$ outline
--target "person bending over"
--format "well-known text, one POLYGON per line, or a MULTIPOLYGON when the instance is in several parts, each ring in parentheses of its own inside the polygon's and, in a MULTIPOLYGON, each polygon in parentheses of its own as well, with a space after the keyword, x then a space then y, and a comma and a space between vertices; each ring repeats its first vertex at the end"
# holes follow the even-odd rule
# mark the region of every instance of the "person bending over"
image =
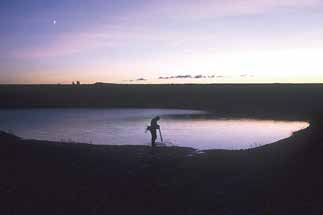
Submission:
POLYGON ((151 144, 153 148, 155 146, 155 142, 157 138, 157 129, 160 129, 160 126, 156 123, 161 119, 159 118, 161 117, 158 116, 154 117, 151 121, 150 126, 148 126, 147 130, 149 130, 151 134, 151 144))

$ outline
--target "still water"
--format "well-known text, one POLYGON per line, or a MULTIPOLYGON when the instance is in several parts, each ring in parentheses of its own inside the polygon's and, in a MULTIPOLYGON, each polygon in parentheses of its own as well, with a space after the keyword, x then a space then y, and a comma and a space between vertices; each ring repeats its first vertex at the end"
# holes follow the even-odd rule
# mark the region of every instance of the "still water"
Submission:
POLYGON ((177 146, 192 147, 198 149, 244 149, 271 143, 290 136, 293 132, 304 128, 308 126, 307 122, 284 121, 241 119, 224 119, 218 118, 214 115, 199 111, 189 110, 163 109, 18 109, 16 110, 0 110, 0 130, 9 131, 17 135, 26 139, 34 139, 60 141, 67 142, 67 141, 97 144, 126 145, 148 145, 150 140, 150 132, 145 133, 146 126, 150 123, 150 119, 158 114, 161 118, 160 123, 163 138, 165 142, 173 144, 177 146))

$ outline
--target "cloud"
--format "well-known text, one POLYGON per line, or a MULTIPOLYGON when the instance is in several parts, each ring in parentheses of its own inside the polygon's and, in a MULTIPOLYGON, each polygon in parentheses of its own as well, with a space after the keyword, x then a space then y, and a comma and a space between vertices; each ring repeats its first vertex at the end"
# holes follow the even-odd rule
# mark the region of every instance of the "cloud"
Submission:
POLYGON ((177 75, 175 78, 179 79, 184 78, 182 79, 191 78, 193 77, 190 75, 177 75))
POLYGON ((157 79, 189 79, 193 77, 190 75, 178 75, 176 76, 161 76, 157 79))
POLYGON ((158 79, 170 79, 170 77, 165 77, 162 76, 158 77, 158 79))
POLYGON ((196 79, 206 78, 206 76, 201 75, 197 75, 193 77, 196 79))
POLYGON ((147 81, 147 79, 143 78, 137 78, 137 79, 123 80, 125 82, 137 82, 135 81, 139 82, 143 81, 147 81))
POLYGON ((216 76, 214 75, 204 75, 201 74, 197 75, 185 75, 169 76, 161 76, 157 78, 160 79, 165 79, 163 80, 172 79, 209 79, 216 78, 216 76))
MULTIPOLYGON (((230 76, 220 75, 205 75, 199 74, 201 75, 186 75, 168 76, 161 76, 157 78, 160 79, 167 80, 170 79, 217 79, 230 78, 230 76)), ((251 74, 242 74, 238 77, 244 78, 248 78, 247 77, 251 78, 255 76, 251 74)))

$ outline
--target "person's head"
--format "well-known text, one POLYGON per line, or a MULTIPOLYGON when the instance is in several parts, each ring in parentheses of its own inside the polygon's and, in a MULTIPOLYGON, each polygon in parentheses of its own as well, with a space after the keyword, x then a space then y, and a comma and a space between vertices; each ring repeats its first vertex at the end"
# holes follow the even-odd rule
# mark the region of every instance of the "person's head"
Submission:
POLYGON ((161 119, 159 118, 161 117, 157 116, 155 117, 157 121, 161 119))

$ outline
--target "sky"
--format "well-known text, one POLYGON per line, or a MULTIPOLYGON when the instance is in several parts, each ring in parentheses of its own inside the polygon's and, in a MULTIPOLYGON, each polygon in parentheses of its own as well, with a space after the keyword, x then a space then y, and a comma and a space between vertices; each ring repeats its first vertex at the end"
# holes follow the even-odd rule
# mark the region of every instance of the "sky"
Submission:
POLYGON ((145 84, 156 83, 323 83, 323 0, 178 0, 58 0, 54 1, 36 0, 21 1, 15 0, 1 0, 0 5, 0 84, 63 84, 78 80, 82 83, 93 83, 97 82, 145 84))

